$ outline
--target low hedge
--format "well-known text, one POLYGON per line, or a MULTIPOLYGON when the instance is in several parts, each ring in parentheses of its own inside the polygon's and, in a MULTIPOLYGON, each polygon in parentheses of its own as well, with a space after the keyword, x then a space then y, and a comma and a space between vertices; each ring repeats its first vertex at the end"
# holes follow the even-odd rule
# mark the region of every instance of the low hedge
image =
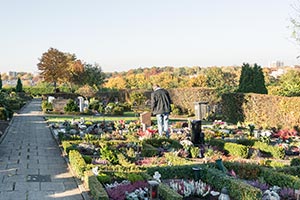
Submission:
POLYGON ((80 178, 84 176, 84 172, 86 168, 86 164, 81 154, 76 150, 70 150, 69 155, 69 161, 71 166, 74 171, 76 176, 80 178))
POLYGON ((283 159, 285 156, 285 152, 284 148, 277 146, 272 146, 262 142, 257 141, 257 142, 254 143, 253 147, 265 152, 269 153, 275 158, 279 159, 283 159))
POLYGON ((79 141, 62 141, 62 146, 64 150, 64 152, 68 155, 70 154, 68 153, 72 150, 77 150, 76 144, 81 143, 79 142, 83 142, 81 140, 79 141))
POLYGON ((231 142, 227 142, 223 140, 217 139, 211 139, 210 141, 210 145, 215 146, 220 150, 224 150, 228 152, 231 155, 238 156, 242 158, 247 158, 249 153, 249 148, 251 144, 253 144, 252 148, 253 147, 270 154, 273 157, 279 159, 283 159, 285 156, 285 151, 282 147, 269 145, 265 143, 258 141, 253 142, 255 143, 250 142, 247 140, 237 141, 238 144, 231 142), (247 144, 245 145, 242 144, 247 144))
POLYGON ((235 172, 240 178, 250 180, 254 180, 258 178, 258 177, 263 178, 265 182, 272 186, 287 187, 298 189, 300 186, 300 180, 298 177, 294 176, 293 177, 294 173, 299 173, 300 169, 294 169, 293 171, 292 167, 288 168, 282 168, 282 170, 280 170, 276 171, 276 169, 263 167, 258 165, 246 163, 228 162, 223 162, 224 166, 229 170, 234 170, 235 172), (290 174, 289 174, 285 172, 290 172, 290 174))
POLYGON ((285 167, 278 169, 279 170, 277 171, 282 173, 291 175, 296 176, 300 178, 300 166, 288 166, 290 167, 285 167))
POLYGON ((224 187, 228 189, 230 197, 233 199, 240 200, 240 199, 247 200, 261 200, 262 196, 262 194, 261 190, 250 185, 240 180, 233 177, 227 175, 219 170, 212 168, 202 167, 203 173, 200 173, 201 180, 202 180, 215 188, 219 191, 224 187))
POLYGON ((85 179, 84 177, 86 187, 89 188, 90 192, 91 196, 92 194, 93 199, 98 200, 109 200, 109 197, 105 189, 102 184, 98 181, 97 177, 95 176, 90 172, 86 172, 85 175, 85 179))
POLYGON ((249 151, 249 147, 245 146, 241 144, 231 143, 233 142, 227 142, 223 140, 217 139, 211 139, 210 141, 210 145, 212 146, 216 146, 219 150, 224 151, 225 151, 231 155, 236 156, 243 158, 247 158, 248 156, 249 151))
POLYGON ((269 184, 274 186, 275 185, 281 187, 286 187, 290 188, 299 189, 300 187, 300 180, 298 177, 287 174, 281 173, 282 172, 277 172, 271 169, 267 168, 263 168, 261 172, 260 177, 263 177, 265 181, 269 184))
POLYGON ((158 188, 159 192, 159 196, 163 198, 165 200, 182 200, 183 198, 183 196, 179 194, 168 186, 168 185, 164 183, 160 183, 158 188))

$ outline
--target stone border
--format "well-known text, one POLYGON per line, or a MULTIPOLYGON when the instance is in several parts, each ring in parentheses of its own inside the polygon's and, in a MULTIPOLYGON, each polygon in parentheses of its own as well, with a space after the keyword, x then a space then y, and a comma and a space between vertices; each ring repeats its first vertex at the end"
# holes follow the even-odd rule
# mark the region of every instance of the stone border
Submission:
MULTIPOLYGON (((48 127, 50 131, 52 136, 59 148, 61 152, 61 155, 63 155, 63 157, 68 167, 78 187, 81 192, 81 196, 82 196, 84 200, 90 200, 91 198, 88 193, 88 189, 85 188, 83 182, 78 179, 75 174, 69 162, 68 158, 66 158, 63 148, 61 148, 58 140, 54 133, 52 128, 48 125, 48 127)), ((46 120, 44 116, 43 118, 46 123, 46 120)))

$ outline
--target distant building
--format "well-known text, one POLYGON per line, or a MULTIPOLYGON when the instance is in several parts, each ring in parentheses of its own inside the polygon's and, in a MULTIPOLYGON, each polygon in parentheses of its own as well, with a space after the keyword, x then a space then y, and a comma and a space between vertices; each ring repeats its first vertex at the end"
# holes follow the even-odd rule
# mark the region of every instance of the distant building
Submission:
POLYGON ((286 70, 282 69, 277 69, 279 70, 273 71, 271 72, 270 75, 275 78, 278 78, 282 75, 286 73, 286 70))
POLYGON ((13 77, 17 77, 17 75, 18 73, 14 71, 10 71, 6 74, 8 74, 8 76, 13 77))
POLYGON ((269 63, 269 67, 276 67, 274 68, 283 67, 284 66, 284 62, 282 61, 273 61, 269 63))

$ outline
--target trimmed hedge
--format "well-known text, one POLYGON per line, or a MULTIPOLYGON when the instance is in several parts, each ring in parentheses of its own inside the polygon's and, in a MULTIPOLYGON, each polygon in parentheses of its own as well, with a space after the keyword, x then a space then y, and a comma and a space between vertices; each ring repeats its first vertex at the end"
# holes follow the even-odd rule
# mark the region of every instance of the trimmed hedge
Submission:
POLYGON ((279 159, 283 159, 285 156, 285 151, 283 147, 276 146, 272 146, 262 142, 257 141, 257 142, 254 143, 253 147, 265 152, 269 153, 275 158, 279 159))
POLYGON ((84 179, 85 181, 86 187, 89 188, 91 194, 93 198, 93 199, 98 200, 109 200, 109 197, 105 189, 102 184, 98 181, 97 177, 92 174, 91 172, 86 172, 85 175, 84 179))
POLYGON ((233 199, 240 200, 240 199, 247 200, 261 200, 262 196, 262 194, 261 190, 243 182, 240 180, 225 174, 219 170, 212 168, 201 167, 203 168, 204 173, 200 173, 201 180, 209 184, 218 190, 221 191, 222 188, 225 187, 228 189, 230 197, 233 199))
POLYGON ((70 154, 68 153, 72 150, 77 150, 76 144, 81 143, 79 142, 83 142, 80 140, 78 141, 62 141, 62 146, 64 150, 64 152, 68 155, 70 154))
POLYGON ((168 186, 168 185, 164 183, 160 183, 158 188, 159 192, 159 196, 163 198, 165 200, 182 200, 183 198, 183 196, 179 194, 168 186))
POLYGON ((291 175, 296 176, 300 178, 300 166, 292 166, 288 167, 285 167, 278 169, 279 170, 277 171, 282 173, 291 175))
MULTIPOLYGON (((238 176, 239 177, 244 179, 253 180, 257 179, 259 177, 263 178, 268 184, 273 186, 275 185, 281 187, 287 187, 297 189, 300 187, 300 180, 298 177, 283 173, 287 171, 287 170, 276 171, 275 169, 271 168, 262 167, 257 165, 244 163, 228 162, 224 162, 224 166, 229 170, 233 169, 238 176)), ((295 170, 294 173, 296 172, 295 170)))
POLYGON ((224 150, 231 155, 236 156, 243 158, 247 158, 248 156, 249 151, 249 147, 243 145, 230 142, 227 142, 223 140, 217 139, 211 139, 210 141, 210 145, 215 146, 220 150, 224 150))
POLYGON ((239 121, 242 122, 251 122, 258 125, 262 126, 263 128, 276 127, 280 126, 290 128, 294 126, 299 124, 300 118, 300 112, 295 112, 300 109, 300 97, 282 97, 278 96, 268 95, 249 93, 231 93, 222 95, 222 111, 225 121, 236 123, 239 121))
MULTIPOLYGON (((224 150, 226 151, 231 155, 238 156, 242 158, 247 158, 249 153, 249 147, 241 144, 237 144, 232 142, 227 142, 223 140, 217 139, 211 139, 210 141, 210 145, 215 146, 220 150, 224 150)), ((270 154, 271 155, 275 158, 279 159, 283 159, 285 156, 285 151, 283 147, 269 145, 265 143, 259 141, 255 141, 253 144, 253 147, 270 154)), ((248 145, 251 145, 252 143, 246 140, 243 140, 240 142, 248 145)), ((239 141, 236 142, 239 143, 239 141)))
POLYGON ((69 161, 71 166, 74 171, 76 176, 80 178, 84 176, 84 172, 86 168, 86 164, 81 154, 76 150, 70 150, 69 155, 69 161))

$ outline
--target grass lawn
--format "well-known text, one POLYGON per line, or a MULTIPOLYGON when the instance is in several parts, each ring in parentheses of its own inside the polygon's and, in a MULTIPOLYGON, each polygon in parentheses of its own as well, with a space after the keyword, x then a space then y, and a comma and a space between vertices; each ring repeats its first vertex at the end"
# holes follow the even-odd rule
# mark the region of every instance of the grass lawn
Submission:
MULTIPOLYGON (((69 121, 73 119, 77 121, 81 120, 79 119, 84 117, 85 121, 100 122, 105 120, 106 121, 115 121, 120 120, 131 121, 135 121, 139 120, 139 117, 136 113, 132 112, 125 112, 123 116, 109 116, 103 115, 105 116, 87 115, 60 115, 50 114, 46 116, 45 117, 48 122, 52 123, 59 122, 63 122, 67 120, 69 121)), ((177 117, 179 116, 174 117, 170 116, 170 123, 181 122, 186 122, 190 119, 189 118, 185 116, 177 117)), ((151 118, 152 121, 156 122, 156 118, 157 117, 153 116, 151 118)), ((205 123, 204 121, 203 124, 205 123)))

